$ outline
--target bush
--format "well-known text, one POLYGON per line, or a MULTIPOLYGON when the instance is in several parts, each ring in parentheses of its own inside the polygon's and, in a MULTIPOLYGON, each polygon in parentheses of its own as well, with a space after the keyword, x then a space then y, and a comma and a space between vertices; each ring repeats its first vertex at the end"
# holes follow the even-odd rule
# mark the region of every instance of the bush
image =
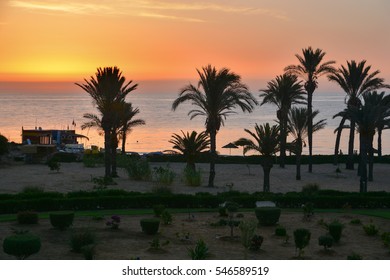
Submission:
POLYGON ((97 166, 98 164, 103 163, 102 159, 94 155, 84 155, 83 158, 83 163, 85 167, 89 168, 93 168, 97 166))
POLYGON ((23 234, 17 234, 10 236, 6 237, 3 242, 3 249, 6 254, 12 255, 19 259, 25 259, 31 255, 39 252, 41 245, 41 241, 39 237, 28 233, 23 234))
POLYGON ((297 256, 302 257, 303 255, 303 250, 309 243, 311 235, 311 232, 307 229, 303 228, 299 228, 294 231, 294 239, 296 248, 299 249, 299 255, 297 256))
POLYGON ((57 228, 61 230, 64 230, 72 225, 74 218, 74 212, 66 211, 62 212, 49 213, 50 221, 51 225, 55 228, 57 228))
POLYGON ((138 180, 149 180, 151 175, 151 170, 150 165, 148 161, 143 159, 138 159, 129 158, 124 166, 124 167, 128 174, 131 179, 138 180))
POLYGON ((363 225, 363 228, 365 232, 368 236, 373 236, 378 234, 379 230, 374 224, 370 224, 368 225, 363 225))
POLYGON ((61 164, 56 160, 54 158, 50 159, 47 163, 47 164, 51 171, 55 171, 59 172, 61 164))
POLYGON ((71 247, 73 251, 78 253, 82 252, 82 248, 87 245, 94 244, 96 239, 95 234, 89 230, 80 230, 72 233, 70 240, 71 247))
POLYGON ((140 224, 143 232, 144 232, 148 234, 153 235, 157 233, 159 228, 160 222, 160 220, 156 218, 145 218, 140 220, 140 224))
POLYGON ((228 215, 228 213, 226 207, 219 207, 218 210, 219 216, 222 217, 227 217, 228 215))
POLYGON ((355 225, 361 225, 361 220, 359 219, 352 219, 350 222, 350 224, 355 225))
POLYGON ((239 224, 239 228, 241 232, 241 242, 245 248, 249 249, 252 243, 252 239, 255 234, 256 229, 257 225, 256 221, 248 220, 244 220, 239 224))
POLYGON ((334 240, 332 236, 330 235, 322 235, 324 236, 320 236, 318 240, 320 246, 323 246, 325 250, 326 250, 332 247, 333 243, 333 239, 334 240))
POLYGON ((152 193, 160 195, 172 195, 172 190, 169 186, 165 185, 160 185, 153 187, 152 192, 152 193))
POLYGON ((269 226, 271 225, 275 225, 279 220, 281 213, 281 209, 277 207, 260 207, 255 209, 255 213, 258 220, 261 225, 269 226))
POLYGON ((344 227, 345 226, 338 221, 336 220, 329 224, 328 225, 328 229, 329 233, 333 238, 334 242, 338 243, 341 237, 342 231, 344 227))
POLYGON ((167 211, 169 210, 164 210, 162 214, 161 213, 161 218, 163 225, 168 225, 172 224, 173 219, 171 214, 167 211))
POLYGON ((386 247, 390 247, 390 232, 384 232, 383 234, 382 232, 381 238, 383 242, 386 247))
POLYGON ((162 167, 155 167, 154 170, 154 180, 160 184, 167 185, 171 185, 175 177, 175 173, 167 166, 166 168, 162 167))
POLYGON ((154 205, 153 208, 154 213, 155 217, 161 217, 161 216, 165 209, 165 206, 162 204, 156 204, 158 205, 154 205))
POLYGON ((95 253, 95 245, 93 244, 88 244, 90 245, 86 245, 81 248, 81 252, 83 255, 85 260, 90 260, 94 259, 95 253))
POLYGON ((17 220, 19 224, 37 224, 38 222, 38 215, 36 212, 32 211, 20 211, 22 212, 18 212, 17 216, 17 220))
POLYGON ((202 178, 201 174, 201 170, 194 170, 191 168, 185 168, 184 171, 184 176, 186 184, 190 186, 200 186, 201 184, 201 178, 202 178))
POLYGON ((206 259, 209 255, 209 250, 205 242, 201 239, 199 240, 198 240, 194 248, 191 248, 187 251, 189 251, 189 256, 190 256, 192 260, 202 260, 206 259))
POLYGON ((259 251, 262 245, 264 239, 263 236, 258 235, 254 235, 251 240, 251 242, 249 248, 252 251, 259 251))
POLYGON ((275 231, 275 235, 278 236, 283 236, 283 237, 287 235, 287 231, 285 227, 279 226, 277 227, 276 227, 275 231))

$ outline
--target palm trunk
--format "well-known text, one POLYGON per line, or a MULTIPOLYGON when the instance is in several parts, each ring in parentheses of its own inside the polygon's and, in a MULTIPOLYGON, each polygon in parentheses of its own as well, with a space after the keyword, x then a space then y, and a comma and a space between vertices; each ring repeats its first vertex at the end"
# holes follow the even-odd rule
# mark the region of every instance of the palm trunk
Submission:
POLYGON ((344 126, 346 119, 344 116, 341 121, 337 130, 336 141, 335 141, 334 158, 334 165, 338 165, 338 157, 340 148, 340 144, 342 131, 342 127, 344 126))
POLYGON ((378 128, 378 141, 377 139, 378 143, 377 145, 378 147, 377 146, 378 151, 378 158, 381 158, 382 156, 382 128, 378 128))
POLYGON ((111 154, 111 162, 112 168, 111 177, 118 177, 117 171, 117 167, 116 152, 118 145, 118 141, 116 137, 117 137, 116 135, 112 135, 112 139, 111 154))
POLYGON ((296 180, 301 180, 301 155, 299 152, 296 156, 296 180))
POLYGON ((110 178, 111 176, 111 133, 110 129, 106 129, 108 128, 104 129, 104 137, 105 141, 104 146, 104 153, 105 171, 105 176, 106 178, 110 178))
POLYGON ((208 187, 214 187, 215 169, 216 151, 216 131, 214 130, 213 129, 210 133, 210 171, 209 178, 208 187))
POLYGON ((361 133, 359 138, 360 140, 360 192, 363 193, 367 192, 367 152, 368 144, 367 137, 366 137, 362 134, 361 133))
POLYGON ((261 164, 263 168, 264 177, 263 182, 263 192, 270 192, 270 171, 273 166, 273 160, 272 156, 265 156, 262 158, 262 162, 261 164))
POLYGON ((354 170, 354 146, 355 128, 355 122, 353 121, 351 121, 350 127, 350 131, 348 149, 348 156, 346 165, 346 169, 350 170, 354 170))
POLYGON ((308 105, 308 144, 309 148, 308 167, 308 172, 311 173, 312 173, 312 158, 313 138, 313 127, 312 108, 312 103, 313 91, 308 91, 308 101, 307 99, 308 105))
POLYGON ((125 149, 126 145, 126 139, 127 137, 125 132, 123 130, 122 132, 122 149, 121 151, 122 155, 125 155, 126 153, 125 149))
POLYGON ((287 116, 283 116, 283 117, 280 123, 281 123, 281 132, 280 151, 280 166, 281 168, 285 168, 286 149, 287 133, 287 116))
POLYGON ((374 159, 374 155, 373 142, 373 138, 372 136, 369 140, 369 148, 368 146, 369 152, 369 157, 368 161, 369 165, 368 174, 368 181, 372 182, 373 181, 373 177, 374 159))

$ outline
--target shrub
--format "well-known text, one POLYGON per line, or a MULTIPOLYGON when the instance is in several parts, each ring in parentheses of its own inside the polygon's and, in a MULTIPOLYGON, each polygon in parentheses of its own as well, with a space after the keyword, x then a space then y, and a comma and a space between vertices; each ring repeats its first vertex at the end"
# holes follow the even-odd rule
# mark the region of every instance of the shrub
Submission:
POLYGON ((169 240, 164 241, 166 242, 161 243, 159 238, 157 237, 156 237, 150 242, 149 242, 151 250, 152 249, 157 250, 161 249, 161 247, 169 244, 169 240))
POLYGON ((169 186, 163 185, 160 185, 153 187, 152 191, 154 194, 163 195, 170 195, 172 194, 172 190, 169 186))
POLYGON ((37 224, 38 222, 38 213, 37 213, 33 211, 20 211, 22 212, 18 212, 17 216, 17 220, 19 224, 37 224))
POLYGON ((309 220, 314 214, 314 204, 310 202, 308 202, 304 204, 303 203, 302 207, 304 215, 304 219, 305 219, 309 220))
POLYGON ((189 251, 189 256, 190 256, 192 260, 202 260, 206 259, 209 255, 209 250, 205 242, 201 239, 199 240, 198 240, 194 248, 190 248, 189 251))
POLYGON ((164 210, 162 214, 161 213, 161 218, 163 225, 168 225, 172 224, 173 219, 171 214, 168 210, 164 210))
POLYGON ((257 225, 256 221, 248 220, 244 220, 239 224, 239 228, 241 232, 241 242, 245 248, 249 249, 252 243, 252 239, 255 234, 256 229, 257 225))
POLYGON ((218 210, 219 216, 222 217, 227 217, 228 215, 227 209, 224 207, 219 207, 218 210))
POLYGON ((296 248, 299 249, 299 255, 297 256, 302 257, 303 255, 303 250, 309 243, 311 235, 311 232, 307 229, 303 228, 299 228, 294 231, 294 239, 296 248))
POLYGON ((334 240, 332 236, 330 235, 323 235, 319 237, 318 241, 320 246, 323 246, 325 250, 326 250, 332 247, 333 243, 333 239, 334 240))
POLYGON ((78 253, 82 252, 82 249, 84 246, 94 244, 96 238, 94 233, 89 230, 79 230, 81 231, 76 231, 72 233, 70 240, 71 247, 73 251, 78 253))
POLYGON ((361 260, 363 259, 361 255, 358 254, 353 252, 352 254, 347 256, 347 260, 361 260))
POLYGON ((153 235, 157 233, 159 228, 160 222, 160 220, 156 218, 145 218, 140 220, 140 224, 143 232, 153 235))
POLYGON ((165 209, 165 206, 162 204, 157 204, 153 206, 153 209, 155 217, 161 217, 161 216, 165 209))
POLYGON ((151 174, 151 170, 150 165, 148 161, 144 159, 139 159, 129 158, 124 166, 124 167, 128 174, 131 179, 138 180, 146 180, 150 179, 151 174))
POLYGON ((262 245, 264 239, 263 236, 258 235, 254 235, 251 240, 251 242, 249 248, 252 251, 259 251, 262 245))
POLYGON ((201 170, 197 170, 197 171, 191 168, 185 168, 184 171, 184 176, 186 184, 190 186, 200 186, 201 184, 201 170))
POLYGON ((161 167, 155 167, 154 170, 154 180, 160 184, 165 185, 171 185, 175 177, 175 173, 167 166, 166 168, 159 166, 161 167))
POLYGON ((59 162, 53 158, 49 160, 48 160, 47 164, 51 171, 55 171, 59 172, 60 168, 60 166, 61 166, 59 162))
POLYGON ((86 245, 81 248, 81 252, 83 255, 85 260, 93 260, 96 252, 95 249, 95 245, 93 244, 88 244, 90 245, 86 245))
POLYGON ((374 224, 370 224, 368 225, 363 225, 363 228, 366 234, 370 236, 373 236, 378 234, 379 230, 374 224))
POLYGON ((72 225, 74 217, 74 212, 69 211, 66 211, 62 212, 57 212, 51 213, 49 214, 50 220, 51 225, 55 228, 57 228, 61 230, 64 230, 72 225))
POLYGON ((342 231, 344 227, 345 226, 338 221, 336 220, 328 224, 328 229, 329 233, 333 238, 334 242, 338 243, 341 237, 342 231))
POLYGON ((119 227, 121 220, 120 216, 116 215, 112 215, 114 216, 111 216, 111 220, 107 221, 106 224, 108 226, 112 229, 119 229, 119 227))
POLYGON ((92 168, 96 167, 98 163, 102 163, 102 162, 97 156, 93 155, 84 155, 83 158, 83 162, 84 166, 88 168, 92 168))
POLYGON ((41 241, 39 237, 28 233, 22 234, 17 234, 6 237, 3 242, 3 249, 6 254, 12 255, 19 259, 25 259, 31 255, 39 252, 41 245, 41 241))
POLYGON ((384 232, 383 234, 382 232, 381 238, 383 242, 386 247, 390 247, 390 232, 384 232))
POLYGON ((276 227, 275 231, 275 235, 278 236, 283 236, 283 237, 287 235, 287 231, 285 227, 281 226, 277 226, 279 227, 276 227))
POLYGON ((275 225, 279 220, 281 212, 281 209, 277 207, 260 207, 255 209, 255 213, 258 220, 261 225, 269 226, 271 225, 275 225))
POLYGON ((361 220, 359 219, 352 219, 350 222, 350 224, 355 225, 361 225, 361 220))

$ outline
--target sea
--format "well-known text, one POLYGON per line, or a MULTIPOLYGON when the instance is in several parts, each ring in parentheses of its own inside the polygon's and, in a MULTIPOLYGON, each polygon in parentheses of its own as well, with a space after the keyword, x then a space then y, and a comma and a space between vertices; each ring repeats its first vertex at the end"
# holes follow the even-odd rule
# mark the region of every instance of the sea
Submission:
MULTIPOLYGON (((51 93, 47 91, 43 93, 17 91, 9 92, 3 89, 0 93, 0 134, 17 143, 21 142, 21 129, 76 129, 77 133, 87 136, 90 140, 80 139, 86 148, 95 145, 103 148, 104 142, 103 136, 94 128, 81 130, 81 125, 86 121, 82 115, 86 113, 98 113, 91 98, 87 93, 77 90, 64 93, 51 93)), ((194 130, 199 132, 204 130, 205 118, 200 116, 191 120, 187 113, 194 107, 189 103, 181 104, 176 111, 171 111, 172 104, 179 92, 165 92, 161 93, 157 92, 149 92, 131 93, 126 100, 132 102, 133 106, 139 108, 140 114, 136 116, 146 121, 146 125, 137 127, 127 136, 126 151, 139 153, 158 152, 172 149, 172 144, 168 143, 172 135, 194 130)), ((217 134, 217 151, 223 155, 243 155, 242 147, 235 149, 222 148, 223 146, 240 138, 249 136, 243 129, 253 130, 255 123, 261 124, 266 122, 275 123, 276 115, 276 107, 268 104, 261 106, 257 106, 252 113, 243 113, 237 110, 237 114, 229 115, 224 125, 217 134)), ((333 119, 334 115, 345 108, 345 95, 339 92, 323 92, 319 91, 314 93, 313 107, 320 111, 317 120, 326 119, 327 124, 324 129, 314 134, 313 143, 313 154, 332 154, 334 150, 335 136, 334 131, 339 124, 340 118, 333 119)), ((383 134, 383 154, 390 154, 390 130, 385 130, 383 134)), ((345 131, 342 136, 340 149, 345 153, 347 152, 348 131, 345 131)), ((308 147, 305 147, 303 153, 308 154, 308 147)), ((357 136, 355 148, 358 149, 357 136)), ((255 97, 259 98, 256 92, 255 97)))

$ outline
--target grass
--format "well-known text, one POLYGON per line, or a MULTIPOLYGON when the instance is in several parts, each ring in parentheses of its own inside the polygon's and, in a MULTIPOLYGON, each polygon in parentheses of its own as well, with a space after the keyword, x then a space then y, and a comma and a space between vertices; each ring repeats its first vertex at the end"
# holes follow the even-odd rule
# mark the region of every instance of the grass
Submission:
MULTIPOLYGON (((108 216, 115 215, 126 215, 130 216, 137 215, 146 215, 153 214, 153 209, 119 209, 117 210, 107 210, 85 211, 75 211, 75 217, 81 217, 108 216)), ((357 209, 346 211, 342 209, 315 209, 315 212, 322 213, 349 213, 382 218, 386 219, 390 219, 390 211, 381 209, 357 209)), ((197 208, 195 209, 170 209, 170 213, 186 213, 190 212, 191 214, 195 213, 210 212, 217 212, 219 209, 201 208, 197 208)), ((0 222, 8 222, 17 220, 17 214, 5 214, 0 216, 0 222)), ((48 212, 43 213, 39 213, 39 219, 47 219, 50 217, 48 212)), ((282 212, 302 212, 302 209, 282 209, 282 212)), ((254 209, 240 209, 240 212, 250 212, 254 211, 254 209)))

